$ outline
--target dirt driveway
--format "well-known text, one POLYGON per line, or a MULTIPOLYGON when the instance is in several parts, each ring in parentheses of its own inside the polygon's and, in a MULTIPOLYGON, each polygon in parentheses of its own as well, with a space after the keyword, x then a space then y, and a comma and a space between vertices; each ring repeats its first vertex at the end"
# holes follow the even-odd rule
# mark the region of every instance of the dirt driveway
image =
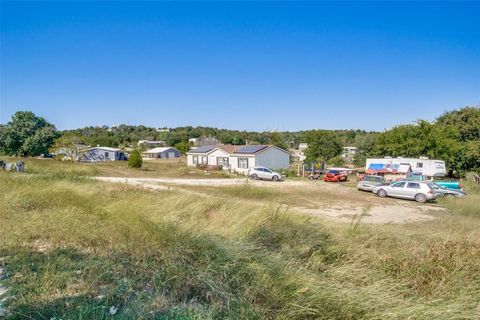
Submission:
MULTIPOLYGON (((435 218, 428 213, 445 209, 431 204, 418 204, 412 201, 380 198, 368 192, 360 192, 353 188, 336 183, 313 182, 306 180, 289 180, 275 183, 268 181, 249 180, 248 185, 256 187, 273 188, 293 196, 296 190, 314 190, 332 197, 333 201, 310 201, 307 206, 289 206, 290 210, 298 213, 307 214, 344 223, 360 220, 364 223, 374 224, 403 223, 430 221, 435 218)), ((217 187, 238 186, 247 184, 247 179, 238 178, 234 179, 210 179, 148 178, 96 177, 97 180, 105 182, 124 183, 153 190, 168 190, 177 189, 183 192, 192 192, 204 196, 209 194, 199 191, 185 190, 180 187, 185 186, 194 186, 217 187)), ((266 204, 260 200, 259 205, 266 204)))

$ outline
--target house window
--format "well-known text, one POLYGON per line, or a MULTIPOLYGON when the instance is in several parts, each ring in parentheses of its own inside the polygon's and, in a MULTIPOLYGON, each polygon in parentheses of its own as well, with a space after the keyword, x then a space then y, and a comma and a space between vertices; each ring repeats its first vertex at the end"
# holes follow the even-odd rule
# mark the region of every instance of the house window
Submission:
POLYGON ((238 168, 244 169, 248 169, 248 158, 238 158, 238 168))
POLYGON ((198 164, 198 156, 193 156, 193 163, 194 165, 198 164))
POLYGON ((417 168, 423 168, 423 163, 419 162, 417 164, 417 168))
POLYGON ((105 158, 109 158, 109 153, 107 152, 105 152, 105 158))
POLYGON ((229 163, 228 157, 217 157, 217 165, 219 166, 228 167, 229 163))
POLYGON ((204 164, 208 164, 208 157, 206 156, 202 156, 202 163, 204 164))

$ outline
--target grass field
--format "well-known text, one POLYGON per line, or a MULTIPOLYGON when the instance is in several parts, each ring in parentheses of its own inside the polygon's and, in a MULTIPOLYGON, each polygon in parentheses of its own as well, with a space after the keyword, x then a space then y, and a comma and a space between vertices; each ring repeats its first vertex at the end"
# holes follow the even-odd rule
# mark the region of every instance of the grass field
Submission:
MULTIPOLYGON (((438 201, 447 210, 433 213, 435 220, 411 224, 368 225, 360 223, 339 223, 293 212, 289 207, 301 199, 315 198, 320 204, 333 196, 330 192, 246 186, 203 189, 201 194, 194 193, 190 187, 167 191, 149 191, 120 184, 112 184, 92 181, 89 176, 124 172, 124 167, 82 165, 42 160, 30 160, 27 167, 30 174, 0 173, 0 266, 7 270, 1 284, 10 291, 5 306, 11 319, 214 319, 313 319, 472 319, 480 317, 480 188, 467 184, 468 198, 438 201)), ((178 176, 161 164, 155 174, 178 176)), ((137 171, 127 171, 131 175, 145 174, 137 171)))
MULTIPOLYGON (((28 159, 20 159, 26 163, 27 172, 40 174, 47 173, 50 175, 66 175, 75 176, 73 175, 86 176, 138 177, 161 178, 165 177, 180 178, 227 178, 231 176, 223 171, 206 171, 186 166, 186 158, 172 159, 163 159, 147 160, 143 162, 142 168, 138 169, 128 168, 128 161, 116 161, 92 163, 74 163, 67 161, 58 161, 51 159, 28 159)), ((9 161, 13 162, 18 159, 10 158, 9 161)))

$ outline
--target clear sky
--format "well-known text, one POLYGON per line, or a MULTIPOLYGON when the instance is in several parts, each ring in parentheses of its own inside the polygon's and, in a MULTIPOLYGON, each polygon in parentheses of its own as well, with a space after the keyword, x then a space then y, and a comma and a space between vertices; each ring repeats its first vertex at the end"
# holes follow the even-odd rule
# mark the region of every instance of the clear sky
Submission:
POLYGON ((294 130, 320 128, 332 129, 351 128, 378 130, 420 119, 432 120, 445 111, 468 105, 480 105, 480 2, 367 3, 229 2, 224 3, 106 2, 1 2, 0 123, 6 123, 16 110, 30 110, 44 117, 61 129, 92 125, 141 124, 157 127, 166 126, 197 125, 246 130, 294 130))

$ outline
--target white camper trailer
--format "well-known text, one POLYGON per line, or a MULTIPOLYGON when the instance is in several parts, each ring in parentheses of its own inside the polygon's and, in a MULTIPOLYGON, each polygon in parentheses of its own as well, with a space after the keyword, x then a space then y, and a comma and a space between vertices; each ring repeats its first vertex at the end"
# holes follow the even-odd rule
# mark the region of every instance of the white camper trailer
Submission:
POLYGON ((436 160, 425 158, 391 158, 387 157, 383 158, 366 159, 366 174, 404 174, 408 173, 419 174, 429 177, 440 177, 446 175, 445 162, 441 160, 436 160))

